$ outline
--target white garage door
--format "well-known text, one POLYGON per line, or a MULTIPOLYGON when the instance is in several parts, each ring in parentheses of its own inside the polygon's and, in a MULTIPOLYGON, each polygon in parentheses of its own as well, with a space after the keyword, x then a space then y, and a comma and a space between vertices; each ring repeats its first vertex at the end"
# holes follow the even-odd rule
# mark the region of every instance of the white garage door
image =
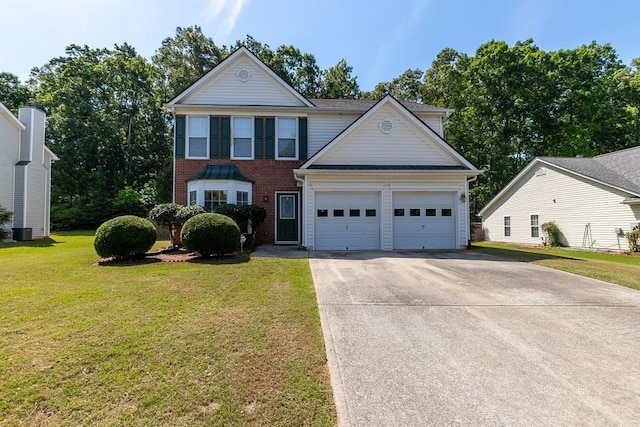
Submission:
POLYGON ((457 248, 455 236, 455 209, 456 193, 446 192, 393 192, 393 235, 394 249, 450 249, 457 248))
POLYGON ((379 193, 373 192, 315 192, 315 250, 355 250, 380 249, 380 222, 379 193))

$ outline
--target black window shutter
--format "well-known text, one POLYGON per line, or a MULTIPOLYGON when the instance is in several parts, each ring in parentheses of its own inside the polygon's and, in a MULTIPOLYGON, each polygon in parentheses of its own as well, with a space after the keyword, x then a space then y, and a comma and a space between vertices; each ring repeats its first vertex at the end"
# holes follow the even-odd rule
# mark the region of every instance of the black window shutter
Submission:
POLYGON ((264 158, 263 145, 264 147, 264 118, 255 118, 254 133, 254 159, 260 159, 264 158))
POLYGON ((300 117, 298 121, 299 141, 299 160, 306 160, 308 157, 308 142, 307 121, 307 117, 300 117))
POLYGON ((270 159, 275 159, 275 118, 265 118, 265 158, 270 159))
POLYGON ((221 125, 221 153, 220 158, 230 158, 230 137, 231 139, 230 130, 230 117, 223 117, 220 119, 221 125))
POLYGON ((185 158, 185 138, 186 116, 175 116, 175 158, 185 158))
POLYGON ((210 117, 210 158, 219 158, 220 132, 219 125, 220 121, 220 117, 210 117))

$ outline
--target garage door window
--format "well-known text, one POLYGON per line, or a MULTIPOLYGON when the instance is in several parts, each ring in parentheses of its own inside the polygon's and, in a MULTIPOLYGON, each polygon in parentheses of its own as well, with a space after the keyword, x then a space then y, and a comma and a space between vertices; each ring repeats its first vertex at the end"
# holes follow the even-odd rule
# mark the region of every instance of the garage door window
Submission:
POLYGON ((376 209, 366 209, 366 216, 369 217, 375 217, 376 215, 376 209))
POLYGON ((416 217, 414 216, 420 216, 420 212, 421 210, 416 208, 412 208, 411 210, 410 208, 410 216, 416 217))
POLYGON ((404 216, 404 209, 394 209, 394 216, 398 217, 399 216, 404 216))
POLYGON ((425 215, 428 217, 435 217, 436 215, 437 210, 436 209, 428 208, 425 211, 425 215))
POLYGON ((334 209, 333 212, 333 216, 336 217, 344 217, 344 210, 340 209, 334 209))
POLYGON ((360 210, 358 209, 350 209, 349 212, 349 216, 352 217, 359 217, 360 215, 360 210))
POLYGON ((441 210, 441 214, 444 218, 444 216, 452 216, 452 209, 443 209, 441 210))
POLYGON ((317 210, 317 217, 328 217, 328 210, 324 209, 321 209, 317 210))

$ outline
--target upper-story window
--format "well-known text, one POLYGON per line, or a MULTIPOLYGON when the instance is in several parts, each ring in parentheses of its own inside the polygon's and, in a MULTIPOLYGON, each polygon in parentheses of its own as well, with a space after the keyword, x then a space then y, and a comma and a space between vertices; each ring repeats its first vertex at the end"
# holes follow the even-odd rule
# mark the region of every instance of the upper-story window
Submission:
POLYGON ((187 157, 192 158, 208 158, 208 117, 189 116, 188 121, 188 134, 187 157))
POLYGON ((298 159, 297 146, 298 148, 297 139, 298 132, 297 129, 297 118, 277 118, 277 159, 298 159))
POLYGON ((253 117, 234 117, 232 127, 232 145, 231 149, 232 153, 232 158, 239 159, 253 159, 253 117))

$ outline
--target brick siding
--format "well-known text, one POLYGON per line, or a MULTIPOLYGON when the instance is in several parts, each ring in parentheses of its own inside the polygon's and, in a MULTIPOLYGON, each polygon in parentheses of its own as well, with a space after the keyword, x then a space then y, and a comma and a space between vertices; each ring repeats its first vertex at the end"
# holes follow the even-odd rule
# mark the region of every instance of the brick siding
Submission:
POLYGON ((305 161, 262 160, 237 160, 219 159, 197 160, 178 158, 175 161, 175 191, 174 198, 175 202, 183 205, 187 205, 187 180, 198 174, 209 164, 221 165, 228 164, 234 164, 245 177, 254 181, 252 185, 252 204, 266 209, 267 215, 265 221, 258 232, 258 242, 273 243, 275 239, 275 209, 276 201, 275 192, 300 192, 299 203, 302 203, 302 188, 297 186, 292 171, 302 165, 305 161), (263 201, 266 194, 268 201, 263 201))

